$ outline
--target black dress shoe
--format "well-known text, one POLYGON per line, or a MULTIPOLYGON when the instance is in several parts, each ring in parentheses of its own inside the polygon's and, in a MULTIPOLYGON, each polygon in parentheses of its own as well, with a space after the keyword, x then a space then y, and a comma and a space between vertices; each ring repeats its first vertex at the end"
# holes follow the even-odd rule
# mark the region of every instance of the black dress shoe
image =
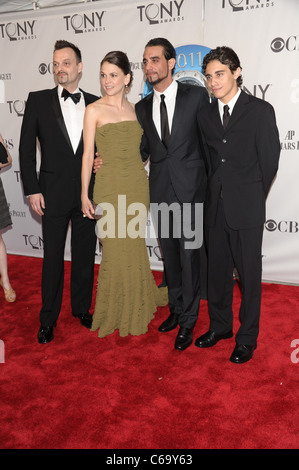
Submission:
POLYGON ((252 358, 254 351, 256 348, 256 344, 254 345, 245 345, 238 343, 236 343, 236 345, 232 354, 230 358, 230 361, 234 363, 244 363, 248 361, 252 358))
POLYGON ((81 324, 87 328, 89 328, 90 329, 92 325, 92 316, 89 312, 85 312, 87 313, 75 314, 73 312, 73 316, 80 319, 81 324))
POLYGON ((193 331, 193 329, 186 328, 184 327, 180 327, 175 343, 175 349, 183 351, 184 350, 192 344, 193 339, 192 335, 193 331))
POLYGON ((167 319, 162 323, 158 329, 158 331, 163 332, 167 332, 172 330, 176 328, 178 324, 178 316, 175 314, 171 313, 167 319))
POLYGON ((54 324, 53 326, 49 326, 45 327, 41 326, 38 333, 38 341, 40 344, 44 344, 48 343, 53 340, 54 336, 53 332, 54 324))
POLYGON ((195 344, 197 347, 202 348, 212 347, 212 346, 216 345, 219 340, 231 338, 233 336, 233 332, 231 331, 225 334, 220 335, 212 331, 208 331, 208 332, 196 339, 195 344))

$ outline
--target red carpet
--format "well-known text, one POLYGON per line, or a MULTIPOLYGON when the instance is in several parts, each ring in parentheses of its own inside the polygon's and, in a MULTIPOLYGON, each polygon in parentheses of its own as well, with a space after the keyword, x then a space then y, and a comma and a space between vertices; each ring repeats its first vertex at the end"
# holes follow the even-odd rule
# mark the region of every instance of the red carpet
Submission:
MULTIPOLYGON (((0 449, 296 449, 299 443, 298 391, 299 363, 290 359, 299 359, 299 354, 291 346, 291 342, 299 337, 299 287, 268 284, 264 284, 260 335, 257 349, 252 360, 242 366, 230 363, 229 358, 234 346, 234 338, 220 342, 212 349, 200 350, 193 345, 183 352, 173 350, 176 331, 164 334, 158 333, 157 327, 168 314, 168 308, 159 309, 145 336, 120 338, 117 332, 101 340, 82 325, 71 314, 69 299, 69 271, 70 263, 66 261, 65 291, 62 311, 56 328, 54 341, 45 346, 37 344, 37 333, 39 326, 41 259, 10 255, 8 259, 11 282, 17 293, 16 304, 6 304, 2 290, 0 294, 0 338, 5 344, 5 363, 0 363, 0 449)), ((195 331, 195 338, 208 329, 207 302, 203 300, 195 331)), ((237 285, 235 291, 235 313, 241 299, 237 285)), ((162 273, 154 273, 158 284, 162 273)), ((235 331, 238 322, 236 312, 235 331)))

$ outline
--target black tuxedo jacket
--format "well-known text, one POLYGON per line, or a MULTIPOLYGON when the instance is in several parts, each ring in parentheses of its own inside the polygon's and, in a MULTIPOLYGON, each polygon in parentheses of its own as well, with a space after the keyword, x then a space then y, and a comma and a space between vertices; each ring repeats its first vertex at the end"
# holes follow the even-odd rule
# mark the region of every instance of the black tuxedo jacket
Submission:
MULTIPOLYGON (((81 208, 81 171, 83 148, 83 137, 81 133, 81 139, 75 154, 72 147, 64 121, 58 96, 57 87, 56 88, 29 93, 22 125, 20 143, 20 164, 21 174, 25 195, 40 193, 44 196, 47 213, 54 215, 63 214, 74 206, 81 208), (41 161, 39 175, 36 169, 36 138, 38 138, 41 150, 41 161)), ((99 98, 87 93, 81 90, 84 96, 86 106, 99 98)), ((92 197, 94 178, 92 175, 90 187, 90 197, 92 197)))
POLYGON ((200 119, 207 154, 209 154, 209 165, 208 188, 205 205, 206 223, 212 227, 215 222, 216 214, 220 191, 222 192, 224 211, 228 225, 233 229, 243 229, 261 226, 265 221, 265 201, 278 168, 278 164, 280 152, 280 144, 274 109, 269 103, 241 91, 240 95, 235 105, 227 127, 224 132, 220 117, 217 100, 204 110, 200 119))
POLYGON ((206 170, 203 155, 203 147, 199 127, 199 117, 202 107, 210 102, 205 88, 178 82, 178 87, 169 146, 167 150, 159 137, 152 117, 153 97, 152 93, 136 104, 135 108, 138 119, 144 131, 141 147, 141 152, 144 162, 150 155, 150 174, 149 178, 150 188, 150 201, 157 203, 167 201, 167 189, 171 184, 178 199, 181 203, 200 202, 204 201, 206 190, 206 170))

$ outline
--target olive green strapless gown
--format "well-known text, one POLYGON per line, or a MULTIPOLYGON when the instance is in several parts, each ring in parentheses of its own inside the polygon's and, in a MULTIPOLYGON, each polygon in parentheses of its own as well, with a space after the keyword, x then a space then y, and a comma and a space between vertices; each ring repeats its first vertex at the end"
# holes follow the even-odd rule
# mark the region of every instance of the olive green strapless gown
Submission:
POLYGON ((91 331, 99 329, 98 336, 103 338, 118 329, 120 336, 139 335, 147 332, 149 323, 153 319, 157 306, 162 306, 168 303, 167 288, 158 288, 150 268, 149 260, 144 236, 146 231, 147 211, 149 204, 149 187, 145 169, 140 156, 140 144, 143 131, 137 121, 124 121, 104 125, 96 129, 96 142, 97 148, 103 160, 103 164, 96 175, 93 198, 95 203, 101 205, 104 209, 103 217, 97 222, 98 234, 103 245, 102 254, 102 259, 99 271, 96 302, 91 331), (131 215, 127 214, 128 208, 131 215))

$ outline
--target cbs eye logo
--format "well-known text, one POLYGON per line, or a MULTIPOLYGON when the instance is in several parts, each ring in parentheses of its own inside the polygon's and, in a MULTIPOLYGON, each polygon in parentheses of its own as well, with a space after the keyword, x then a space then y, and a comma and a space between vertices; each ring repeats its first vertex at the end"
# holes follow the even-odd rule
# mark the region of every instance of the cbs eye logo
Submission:
POLYGON ((274 52, 280 52, 284 49, 285 45, 283 38, 278 37, 274 39, 271 44, 271 50, 274 52))
POLYGON ((271 232, 275 231, 277 228, 277 223, 273 220, 268 220, 267 222, 266 220, 265 227, 266 229, 271 232))
POLYGON ((266 230, 270 232, 278 231, 284 233, 298 233, 299 229, 299 223, 296 221, 284 221, 276 222, 274 219, 270 219, 266 221, 265 226, 266 230))
POLYGON ((299 36, 290 36, 290 37, 286 39, 286 40, 280 37, 276 37, 276 38, 272 40, 270 47, 273 52, 278 53, 285 49, 290 52, 299 50, 299 36))
POLYGON ((47 64, 45 63, 41 63, 38 68, 39 73, 42 75, 44 75, 48 73, 53 74, 53 64, 51 63, 47 64))

